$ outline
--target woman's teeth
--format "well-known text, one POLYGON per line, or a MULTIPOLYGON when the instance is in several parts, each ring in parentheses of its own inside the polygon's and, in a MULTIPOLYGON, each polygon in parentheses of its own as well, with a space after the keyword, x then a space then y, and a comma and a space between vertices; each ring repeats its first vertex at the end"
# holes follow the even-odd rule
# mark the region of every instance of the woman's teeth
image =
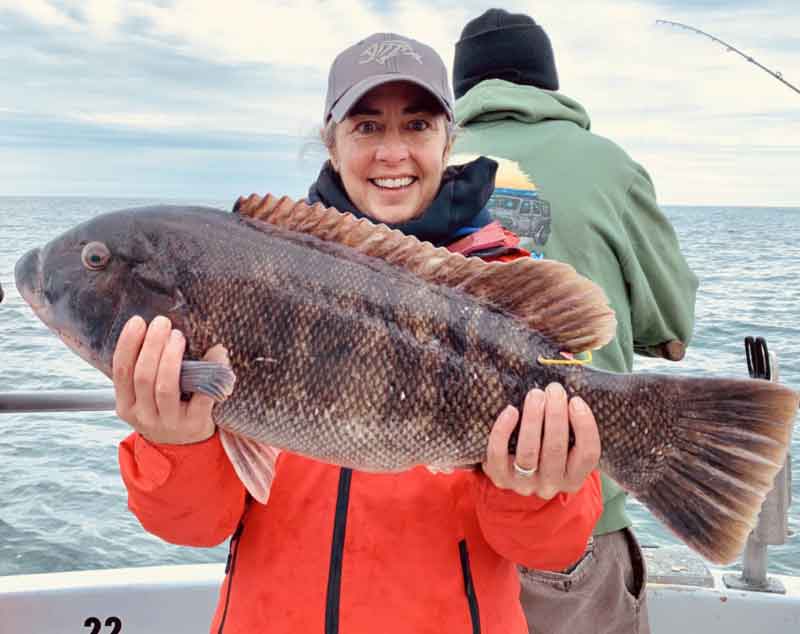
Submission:
POLYGON ((371 182, 376 185, 383 188, 394 189, 405 187, 411 184, 415 181, 415 177, 402 177, 400 178, 381 178, 371 179, 371 182))

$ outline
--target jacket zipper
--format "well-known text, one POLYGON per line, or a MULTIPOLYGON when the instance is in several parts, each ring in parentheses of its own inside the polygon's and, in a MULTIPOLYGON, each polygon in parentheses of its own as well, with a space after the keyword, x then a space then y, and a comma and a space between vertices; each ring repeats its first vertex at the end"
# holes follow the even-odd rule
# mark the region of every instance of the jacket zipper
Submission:
POLYGON ((480 620, 478 603, 471 572, 467 547, 466 540, 459 541, 459 549, 461 565, 464 581, 465 593, 467 598, 472 625, 472 634, 480 634, 480 620))
POLYGON ((325 634, 338 634, 343 552, 344 548, 347 516, 352 472, 350 468, 341 468, 338 489, 334 520, 332 546, 327 591, 325 621, 325 634))
POLYGON ((226 562, 225 573, 228 578, 228 582, 225 601, 225 605, 218 630, 218 634, 222 634, 228 611, 231 593, 233 577, 238 551, 239 543, 244 524, 242 519, 231 538, 229 547, 229 551, 226 562))

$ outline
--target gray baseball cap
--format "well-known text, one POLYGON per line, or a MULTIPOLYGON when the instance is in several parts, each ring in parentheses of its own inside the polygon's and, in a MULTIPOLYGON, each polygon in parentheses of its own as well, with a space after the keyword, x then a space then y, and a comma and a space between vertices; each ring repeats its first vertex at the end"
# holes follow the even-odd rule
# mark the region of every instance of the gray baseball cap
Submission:
POLYGON ((336 57, 330 69, 324 116, 323 120, 326 124, 331 117, 338 123, 346 117, 348 112, 367 92, 380 85, 396 81, 406 81, 416 84, 430 92, 441 104, 448 118, 453 121, 453 96, 445 65, 440 57, 431 47, 410 38, 391 33, 376 33, 346 49, 336 57))

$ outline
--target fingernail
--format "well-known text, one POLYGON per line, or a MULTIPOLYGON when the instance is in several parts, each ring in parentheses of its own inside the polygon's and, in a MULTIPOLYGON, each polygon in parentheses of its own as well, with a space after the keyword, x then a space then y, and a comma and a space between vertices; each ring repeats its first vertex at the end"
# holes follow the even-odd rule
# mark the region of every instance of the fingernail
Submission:
POLYGON ((169 319, 165 316, 159 315, 153 319, 151 325, 157 328, 161 329, 167 327, 170 323, 169 319))
POLYGON ((228 351, 222 344, 216 344, 208 349, 204 355, 203 360, 216 361, 230 365, 230 359, 228 351))
POLYGON ((580 413, 584 413, 588 411, 588 406, 582 398, 578 396, 572 398, 570 402, 576 412, 580 413))
POLYGON ((564 391, 562 386, 558 383, 551 383, 546 387, 546 391, 549 396, 557 396, 561 395, 564 391))
POLYGON ((183 334, 180 330, 174 329, 173 329, 170 336, 172 341, 176 342, 180 342, 184 339, 184 335, 183 334))
POLYGON ((529 394, 530 403, 537 406, 543 402, 545 397, 545 393, 541 390, 537 388, 530 391, 529 394))
POLYGON ((124 330, 138 330, 143 322, 143 319, 138 315, 134 315, 127 321, 125 325, 124 330))

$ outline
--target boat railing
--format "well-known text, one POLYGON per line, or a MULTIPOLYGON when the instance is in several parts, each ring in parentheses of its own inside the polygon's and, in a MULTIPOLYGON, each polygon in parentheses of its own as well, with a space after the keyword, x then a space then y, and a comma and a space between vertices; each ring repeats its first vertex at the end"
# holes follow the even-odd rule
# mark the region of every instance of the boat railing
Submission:
MULTIPOLYGON (((732 573, 722 576, 727 588, 785 594, 785 590, 781 581, 767 576, 769 546, 784 544, 789 533, 788 515, 791 502, 791 455, 787 453, 786 462, 776 477, 774 486, 766 498, 756 524, 747 541, 743 554, 743 568, 741 574, 732 573)), ((0 414, 78 411, 114 411, 116 406, 113 389, 75 391, 0 392, 0 414)), ((659 554, 647 552, 648 566, 653 564, 648 576, 660 583, 684 583, 688 585, 706 585, 711 578, 702 560, 684 547, 677 549, 666 548, 659 554)), ((767 351, 765 340, 757 338, 752 349, 754 361, 751 365, 751 349, 748 347, 748 364, 751 376, 777 381, 779 372, 777 355, 767 351)))
POLYGON ((93 411, 115 411, 116 407, 114 392, 112 389, 99 389, 95 390, 57 390, 0 392, 0 413, 31 413, 93 411))
MULTIPOLYGON (((724 583, 728 588, 785 594, 786 590, 780 580, 767 576, 768 545, 783 545, 789 535, 788 515, 792 497, 791 482, 791 454, 787 454, 785 463, 775 478, 773 488, 768 494, 762 506, 756 526, 749 535, 743 554, 743 569, 741 575, 731 573, 723 576, 724 583)), ((765 342, 761 353, 767 361, 765 377, 774 382, 779 381, 779 366, 777 357, 774 352, 767 352, 765 342)), ((752 374, 759 371, 753 369, 753 364, 748 363, 752 374)), ((750 359, 750 350, 748 350, 748 362, 750 359)), ((753 345, 760 344, 757 339, 753 345)))

